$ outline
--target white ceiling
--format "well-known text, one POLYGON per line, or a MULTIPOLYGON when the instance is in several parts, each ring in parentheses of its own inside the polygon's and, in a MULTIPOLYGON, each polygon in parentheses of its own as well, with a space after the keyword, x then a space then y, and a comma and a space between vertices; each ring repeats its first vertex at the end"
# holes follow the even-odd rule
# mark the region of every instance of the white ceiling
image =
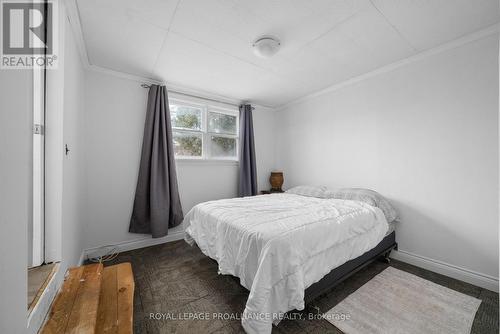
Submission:
POLYGON ((489 26, 500 21, 498 0, 186 0, 77 0, 84 41, 91 64, 118 71, 210 92, 235 99, 242 99, 269 106, 277 106, 332 85, 391 63, 489 26), (252 53, 251 44, 258 37, 265 34, 275 35, 282 41, 282 49, 271 59, 259 59, 252 53))

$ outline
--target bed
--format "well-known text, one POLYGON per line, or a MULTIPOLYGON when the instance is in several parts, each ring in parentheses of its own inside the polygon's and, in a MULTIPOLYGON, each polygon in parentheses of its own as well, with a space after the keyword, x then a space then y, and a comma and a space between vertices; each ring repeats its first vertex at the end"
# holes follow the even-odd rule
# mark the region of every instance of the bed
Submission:
POLYGON ((294 309, 301 310, 305 305, 382 254, 388 254, 392 248, 396 247, 395 232, 389 232, 389 225, 381 209, 360 201, 334 198, 321 198, 290 193, 283 193, 249 197, 228 199, 207 202, 196 205, 184 218, 186 229, 185 240, 192 245, 196 243, 204 254, 217 261, 220 274, 228 274, 238 277, 241 285, 250 291, 245 309, 242 314, 242 324, 247 333, 271 333, 273 323, 278 323, 287 312, 294 309))

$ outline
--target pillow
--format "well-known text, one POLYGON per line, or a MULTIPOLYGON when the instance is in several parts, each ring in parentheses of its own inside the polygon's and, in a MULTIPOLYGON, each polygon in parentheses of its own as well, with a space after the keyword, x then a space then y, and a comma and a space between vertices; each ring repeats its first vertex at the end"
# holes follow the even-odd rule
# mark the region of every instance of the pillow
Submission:
POLYGON ((321 198, 326 198, 326 192, 327 188, 323 186, 297 186, 287 190, 286 193, 290 194, 294 194, 303 196, 321 198))
POLYGON ((375 207, 379 207, 384 214, 388 223, 390 223, 398 219, 398 214, 394 208, 387 199, 375 191, 367 189, 359 188, 344 188, 337 190, 327 190, 325 193, 326 198, 344 199, 349 200, 354 200, 361 201, 375 207))

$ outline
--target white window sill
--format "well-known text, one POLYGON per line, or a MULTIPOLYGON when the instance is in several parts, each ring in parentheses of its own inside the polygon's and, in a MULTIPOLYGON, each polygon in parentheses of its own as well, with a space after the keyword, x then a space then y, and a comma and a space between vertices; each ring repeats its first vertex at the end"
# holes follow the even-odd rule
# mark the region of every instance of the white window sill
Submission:
POLYGON ((237 166, 239 165, 239 161, 235 160, 217 159, 198 159, 180 158, 176 158, 175 160, 177 165, 209 165, 230 166, 237 166))

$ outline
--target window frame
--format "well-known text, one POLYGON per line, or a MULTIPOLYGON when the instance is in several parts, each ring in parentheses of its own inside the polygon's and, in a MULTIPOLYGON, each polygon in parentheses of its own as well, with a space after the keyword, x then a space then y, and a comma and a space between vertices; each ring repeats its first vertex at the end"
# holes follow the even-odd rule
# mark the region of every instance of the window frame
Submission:
POLYGON ((201 134, 202 144, 202 149, 201 156, 181 156, 175 155, 175 161, 210 161, 233 162, 239 162, 239 136, 240 132, 239 125, 239 110, 235 107, 233 108, 217 105, 208 101, 204 102, 202 98, 197 101, 182 97, 173 97, 169 99, 169 105, 179 105, 201 109, 201 126, 200 130, 180 128, 174 127, 172 124, 172 134, 175 132, 184 133, 201 134), (210 112, 233 116, 236 117, 236 134, 220 133, 208 131, 208 116, 210 112), (235 147, 236 155, 232 157, 226 157, 212 156, 211 147, 211 136, 214 136, 235 139, 235 147))

